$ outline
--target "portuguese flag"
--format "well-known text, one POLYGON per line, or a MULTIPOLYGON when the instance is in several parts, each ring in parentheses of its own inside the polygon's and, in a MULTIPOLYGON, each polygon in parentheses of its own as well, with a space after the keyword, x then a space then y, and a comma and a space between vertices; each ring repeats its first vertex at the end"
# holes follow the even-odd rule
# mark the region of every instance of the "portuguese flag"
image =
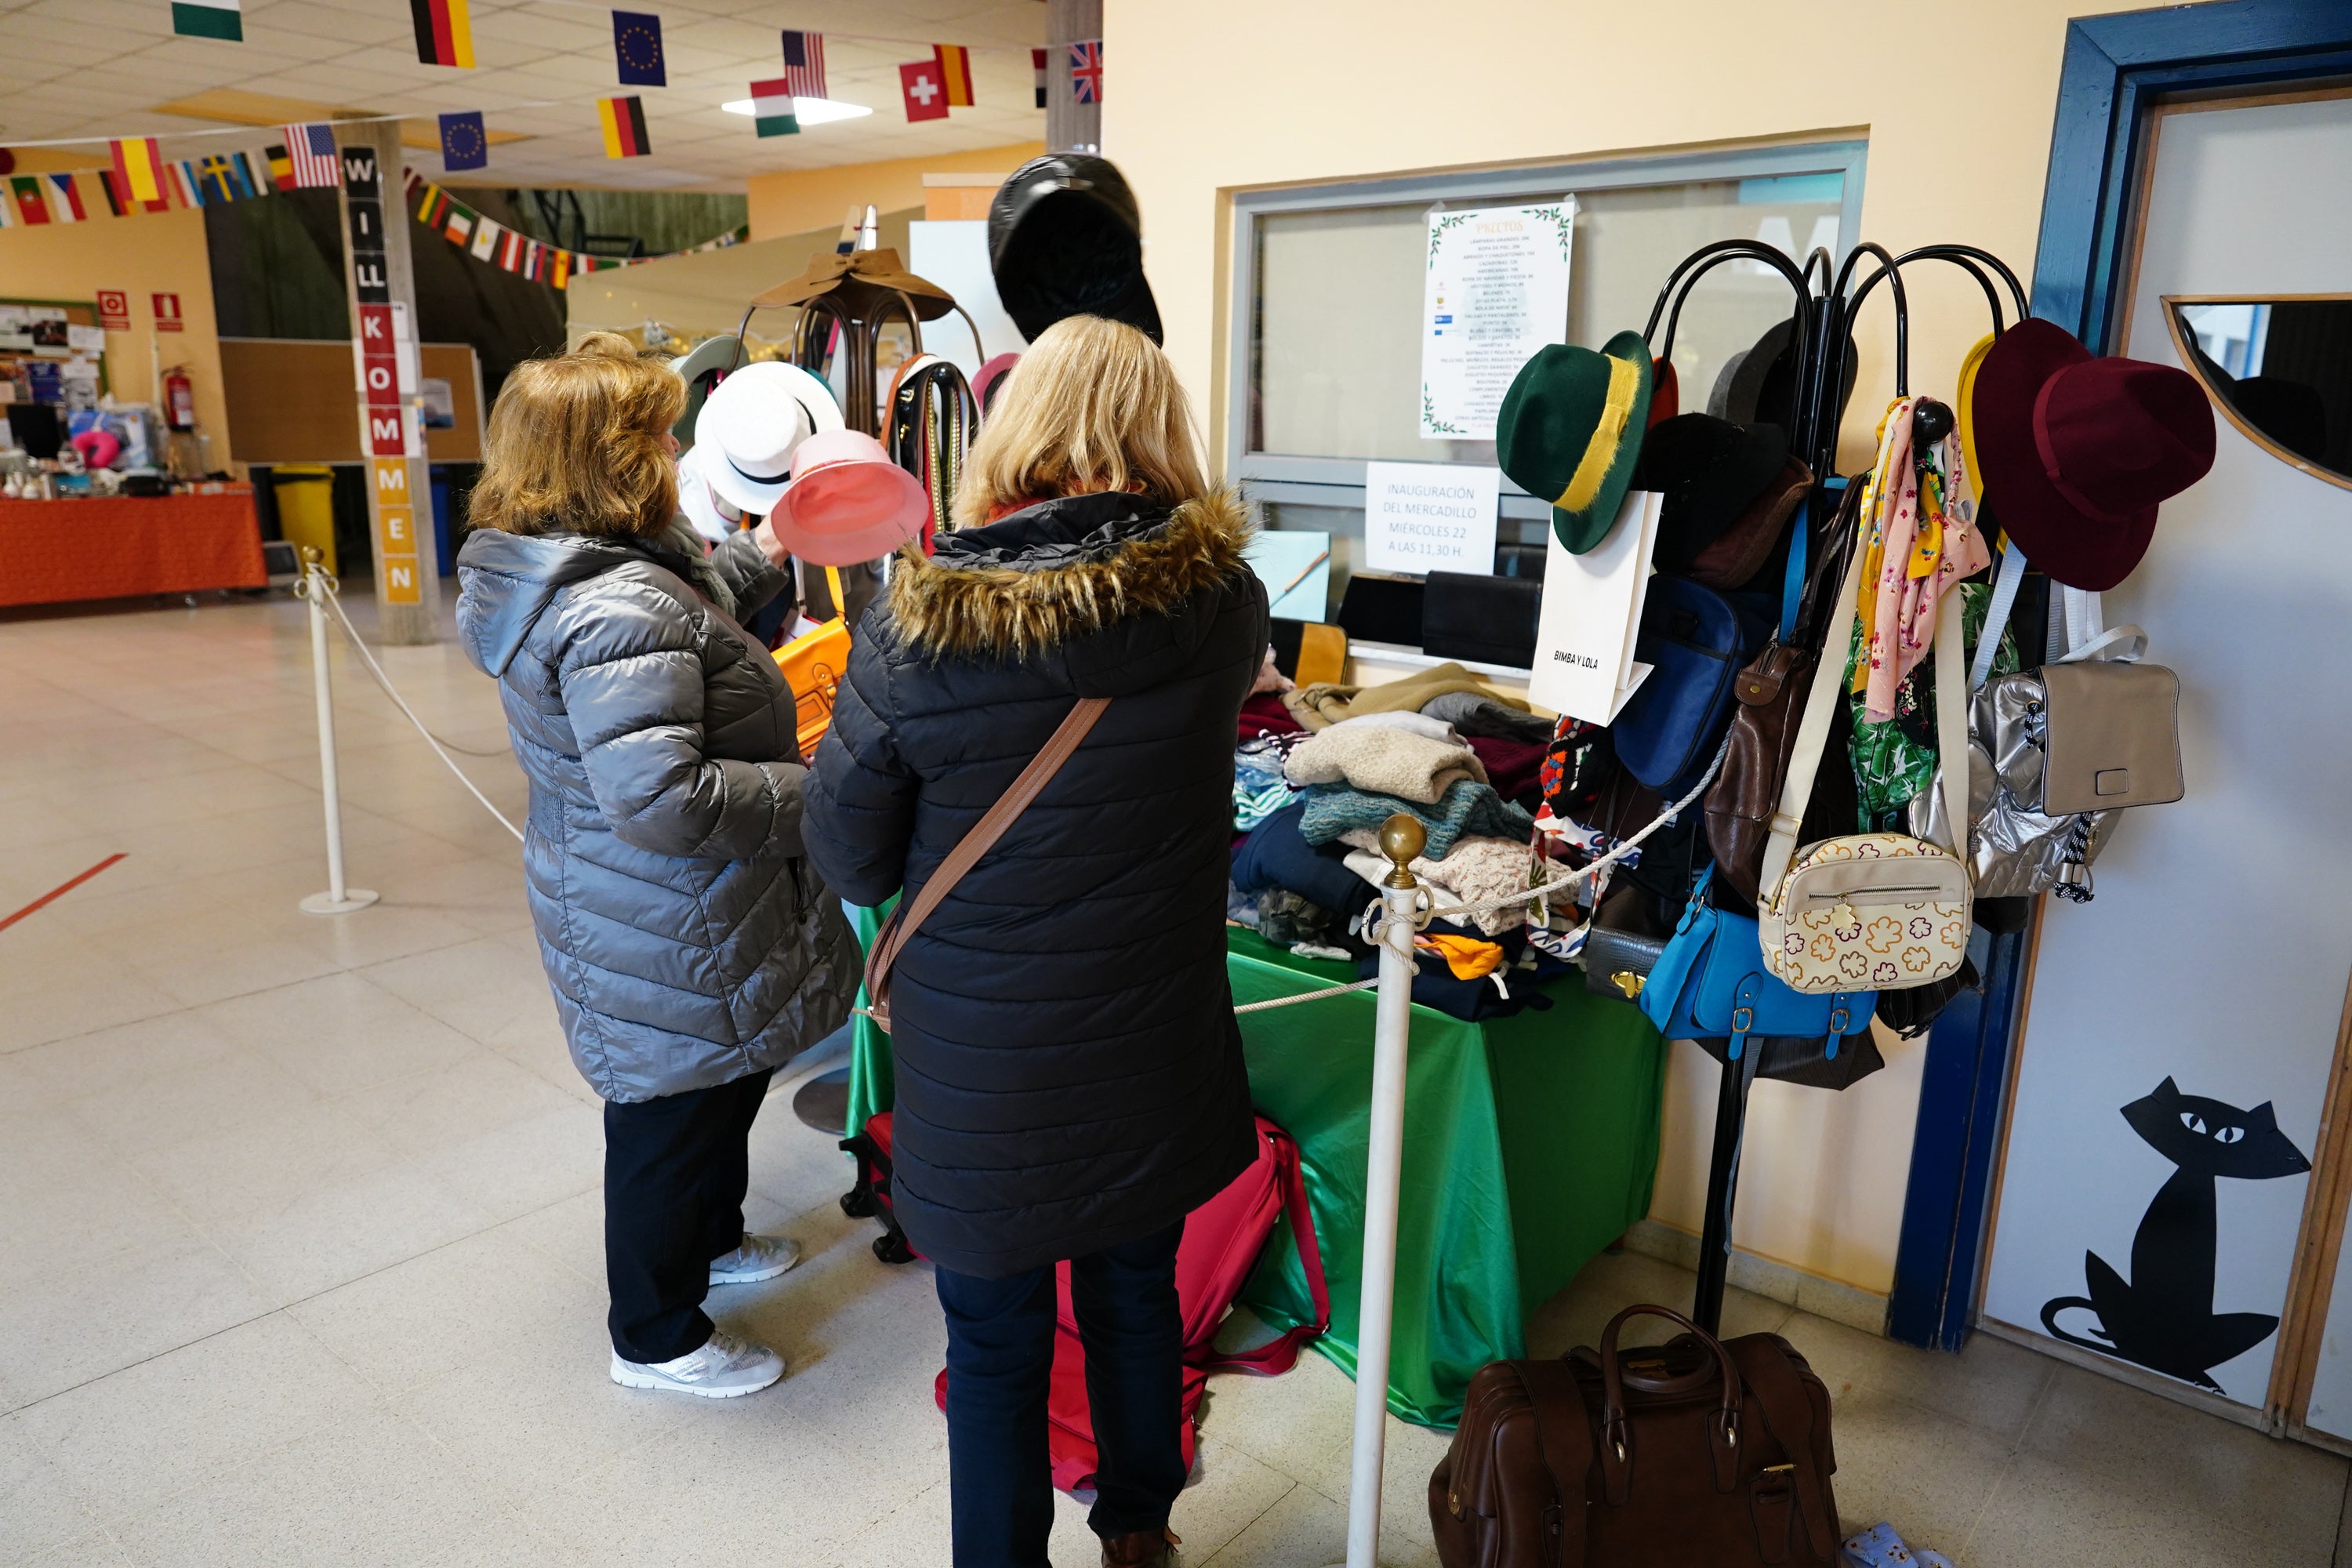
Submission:
POLYGON ((640 96, 630 95, 598 100, 598 108, 607 158, 621 159, 647 155, 651 151, 640 96))
POLYGON ((240 0, 173 0, 171 7, 174 35, 243 42, 240 0))
POLYGON ((782 78, 751 83, 757 134, 761 137, 793 134, 799 132, 791 80, 782 78))

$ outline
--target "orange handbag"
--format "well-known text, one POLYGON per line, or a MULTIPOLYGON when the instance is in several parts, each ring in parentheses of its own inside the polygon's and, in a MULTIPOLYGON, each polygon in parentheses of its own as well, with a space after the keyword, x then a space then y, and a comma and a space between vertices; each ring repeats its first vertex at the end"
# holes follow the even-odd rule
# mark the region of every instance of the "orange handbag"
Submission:
POLYGON ((803 760, 811 757, 829 726, 837 686, 845 671, 851 639, 843 606, 845 603, 838 569, 829 566, 824 569, 835 613, 835 616, 776 649, 773 656, 780 670, 795 697, 798 749, 803 760))

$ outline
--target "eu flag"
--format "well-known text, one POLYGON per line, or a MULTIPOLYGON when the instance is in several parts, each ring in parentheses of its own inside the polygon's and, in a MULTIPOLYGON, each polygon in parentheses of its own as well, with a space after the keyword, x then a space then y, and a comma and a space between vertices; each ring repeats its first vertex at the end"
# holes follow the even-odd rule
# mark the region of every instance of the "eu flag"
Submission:
POLYGON ((666 86, 666 73, 659 19, 656 15, 615 10, 612 14, 618 80, 623 85, 666 86))
POLYGON ((438 116, 442 153, 446 171, 453 173, 487 167, 488 142, 483 113, 478 110, 442 114, 438 116))

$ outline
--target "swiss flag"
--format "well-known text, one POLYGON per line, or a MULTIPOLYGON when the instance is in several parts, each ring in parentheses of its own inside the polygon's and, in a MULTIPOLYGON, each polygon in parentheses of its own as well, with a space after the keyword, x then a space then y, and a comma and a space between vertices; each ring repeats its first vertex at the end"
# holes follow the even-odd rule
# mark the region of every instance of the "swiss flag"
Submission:
POLYGON ((939 63, 934 58, 903 64, 899 68, 907 117, 909 121, 949 118, 949 95, 939 63))

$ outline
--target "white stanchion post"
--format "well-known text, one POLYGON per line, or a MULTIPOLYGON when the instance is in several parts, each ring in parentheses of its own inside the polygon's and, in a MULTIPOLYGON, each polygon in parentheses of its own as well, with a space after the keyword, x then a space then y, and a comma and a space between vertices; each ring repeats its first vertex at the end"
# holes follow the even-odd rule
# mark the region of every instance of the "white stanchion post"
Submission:
POLYGON ((1408 868, 1425 845, 1425 828, 1410 815, 1397 814, 1382 826, 1380 847, 1394 866, 1381 889, 1386 918, 1381 932, 1370 1111, 1348 1547, 1345 1568, 1376 1568, 1382 1492, 1386 1407, 1392 1334, 1393 1300, 1413 957, 1414 911, 1420 889, 1408 868))
POLYGON ((303 547, 304 574, 298 590, 308 605, 320 761, 329 879, 329 890, 302 898, 299 908, 311 914, 340 914, 368 907, 379 900, 376 891, 346 886, 340 809, 337 758, 328 651, 325 596, 331 582, 322 568, 322 553, 314 547, 303 547))

